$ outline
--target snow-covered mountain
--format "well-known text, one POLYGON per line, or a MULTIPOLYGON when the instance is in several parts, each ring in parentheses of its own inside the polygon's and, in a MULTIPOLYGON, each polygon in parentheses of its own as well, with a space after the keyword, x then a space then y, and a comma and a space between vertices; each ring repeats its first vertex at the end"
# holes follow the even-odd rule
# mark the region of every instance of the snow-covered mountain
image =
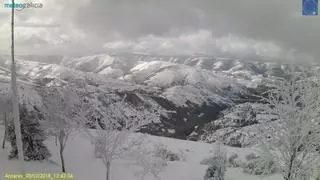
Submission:
MULTIPOLYGON (((23 94, 26 91, 41 94, 41 89, 58 84, 76 84, 71 86, 82 93, 84 87, 94 95, 90 97, 95 104, 110 100, 115 101, 120 100, 123 95, 127 94, 127 101, 134 106, 148 104, 149 108, 158 109, 162 114, 161 123, 151 125, 145 130, 151 134, 186 139, 199 140, 212 123, 217 124, 213 133, 222 133, 227 144, 239 146, 230 142, 236 131, 246 135, 259 121, 255 119, 249 122, 234 122, 230 119, 235 115, 226 112, 235 111, 246 104, 251 106, 255 96, 265 89, 275 76, 282 76, 285 65, 274 62, 267 62, 248 60, 199 56, 167 56, 136 54, 101 54, 92 56, 80 57, 42 56, 18 56, 17 61, 20 84, 23 94)), ((0 56, 0 92, 8 92, 10 58, 6 56, 0 56)), ((237 138, 250 138, 250 136, 243 135, 237 138)), ((240 146, 250 145, 249 140, 240 146)))
POLYGON ((233 107, 228 109, 221 112, 221 117, 216 120, 209 123, 204 126, 199 133, 193 132, 189 138, 195 138, 191 136, 195 136, 199 134, 201 135, 200 139, 206 142, 214 142, 217 140, 222 140, 226 144, 235 147, 244 147, 251 146, 257 143, 257 142, 261 136, 273 136, 270 134, 270 129, 265 129, 270 127, 271 123, 279 123, 276 121, 276 117, 265 113, 264 109, 266 105, 265 104, 248 102, 233 106, 233 107))

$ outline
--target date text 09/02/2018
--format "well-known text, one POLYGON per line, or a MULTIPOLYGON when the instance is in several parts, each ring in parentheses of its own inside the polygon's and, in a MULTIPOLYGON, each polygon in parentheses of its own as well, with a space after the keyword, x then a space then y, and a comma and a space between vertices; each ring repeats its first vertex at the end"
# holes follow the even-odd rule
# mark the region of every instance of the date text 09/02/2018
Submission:
POLYGON ((6 173, 5 176, 5 180, 41 180, 75 180, 73 175, 70 173, 26 173, 23 175, 24 174, 12 173, 6 173))

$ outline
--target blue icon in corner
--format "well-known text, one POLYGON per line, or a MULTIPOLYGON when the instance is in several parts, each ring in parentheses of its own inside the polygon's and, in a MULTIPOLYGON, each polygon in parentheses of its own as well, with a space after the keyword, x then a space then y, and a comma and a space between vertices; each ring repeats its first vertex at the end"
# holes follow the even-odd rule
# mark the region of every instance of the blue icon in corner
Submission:
POLYGON ((313 16, 318 15, 318 0, 302 0, 302 14, 306 16, 313 16))

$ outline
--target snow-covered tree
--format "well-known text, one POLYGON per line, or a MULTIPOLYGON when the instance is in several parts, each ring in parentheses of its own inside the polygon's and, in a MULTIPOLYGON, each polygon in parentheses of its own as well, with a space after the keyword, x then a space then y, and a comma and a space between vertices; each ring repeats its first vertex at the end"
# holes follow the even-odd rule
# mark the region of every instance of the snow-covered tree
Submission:
MULTIPOLYGON (((20 109, 21 129, 22 138, 23 146, 24 160, 44 160, 50 158, 51 154, 45 145, 44 140, 46 139, 46 135, 45 131, 41 127, 40 121, 43 120, 43 116, 40 112, 36 107, 30 107, 26 104, 22 104, 20 109)), ((7 137, 10 143, 12 148, 11 152, 9 156, 10 159, 18 157, 18 148, 16 143, 15 126, 13 122, 8 122, 8 131, 7 137)))
POLYGON ((227 164, 227 160, 226 149, 221 146, 223 146, 221 142, 219 141, 218 141, 214 144, 216 145, 215 148, 213 158, 212 156, 210 164, 209 166, 204 177, 204 180, 224 180, 227 164))
POLYGON ((46 112, 46 121, 41 124, 46 127, 47 131, 50 135, 54 136, 56 141, 56 145, 59 144, 59 152, 61 163, 61 171, 66 172, 65 162, 64 155, 64 151, 67 144, 68 139, 71 133, 77 130, 77 124, 73 121, 72 117, 73 107, 74 105, 72 99, 76 96, 69 91, 67 87, 49 87, 51 88, 42 91, 43 102, 46 112))
POLYGON ((101 113, 102 117, 99 115, 96 119, 96 124, 97 130, 93 132, 94 131, 87 130, 89 136, 95 140, 100 140, 99 146, 101 150, 102 160, 106 167, 106 179, 110 180, 111 171, 110 170, 113 160, 122 158, 130 153, 143 144, 143 137, 134 137, 130 136, 133 132, 137 132, 144 126, 150 123, 159 121, 159 116, 156 112, 151 112, 144 107, 135 107, 125 102, 126 95, 122 100, 122 101, 110 103, 106 109, 101 113))
POLYGON ((153 176, 156 180, 160 180, 159 174, 164 171, 167 165, 167 161, 159 157, 157 157, 157 147, 156 147, 152 150, 150 150, 147 148, 141 146, 135 150, 132 154, 136 159, 136 166, 141 167, 141 170, 135 173, 135 177, 136 175, 140 180, 144 180, 145 179, 147 175, 149 175, 153 176))
POLYGON ((1 94, 0 97, 0 115, 2 115, 2 119, 1 117, 2 122, 0 122, 0 123, 4 125, 5 129, 4 136, 3 134, 2 147, 4 150, 7 137, 6 139, 8 132, 7 134, 8 125, 9 121, 13 121, 9 118, 11 118, 12 111, 11 100, 7 95, 1 94))
POLYGON ((273 89, 267 92, 266 98, 262 98, 268 103, 265 109, 270 115, 276 116, 278 120, 275 124, 265 126, 271 131, 263 130, 262 135, 259 139, 262 144, 262 152, 260 156, 266 160, 261 162, 267 163, 273 161, 285 180, 303 180, 309 178, 312 173, 311 171, 319 159, 317 148, 319 147, 320 135, 319 131, 320 127, 319 114, 320 95, 319 90, 319 83, 302 71, 298 71, 292 67, 285 78, 278 78, 273 89))

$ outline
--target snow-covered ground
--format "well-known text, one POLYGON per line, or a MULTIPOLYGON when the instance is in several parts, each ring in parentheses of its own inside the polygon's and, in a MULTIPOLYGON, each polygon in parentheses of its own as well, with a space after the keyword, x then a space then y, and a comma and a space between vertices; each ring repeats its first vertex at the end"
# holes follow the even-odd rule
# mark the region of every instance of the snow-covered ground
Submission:
MULTIPOLYGON (((204 143, 187 141, 153 136, 148 136, 148 141, 155 143, 161 143, 167 146, 168 149, 178 153, 182 151, 186 159, 182 161, 169 162, 169 163, 164 172, 160 174, 161 179, 166 180, 202 180, 207 166, 200 164, 200 161, 210 156, 214 145, 204 143)), ((65 155, 67 171, 72 172, 76 180, 101 180, 105 179, 105 166, 101 160, 94 158, 93 147, 88 139, 82 134, 71 136, 66 147, 65 155)), ((50 162, 25 162, 26 171, 31 172, 59 172, 60 168, 60 163, 58 154, 58 150, 53 141, 48 140, 47 143, 52 155, 50 162)), ((134 175, 137 169, 130 164, 128 160, 124 159, 115 161, 114 162, 111 168, 112 172, 112 180, 139 180, 134 175)), ((0 179, 3 179, 5 173, 15 172, 19 172, 19 163, 15 160, 9 161, 7 157, 10 149, 8 144, 6 150, 0 149, 0 179)), ((281 180, 279 176, 262 177, 254 176, 242 173, 242 170, 238 168, 228 168, 226 176, 226 180, 255 180, 259 179, 268 180, 281 180)), ((253 149, 228 148, 228 154, 237 153, 242 158, 253 149)), ((0 138, 2 141, 4 129, 0 125, 0 138)), ((154 180, 153 176, 148 176, 145 180, 154 180)))

